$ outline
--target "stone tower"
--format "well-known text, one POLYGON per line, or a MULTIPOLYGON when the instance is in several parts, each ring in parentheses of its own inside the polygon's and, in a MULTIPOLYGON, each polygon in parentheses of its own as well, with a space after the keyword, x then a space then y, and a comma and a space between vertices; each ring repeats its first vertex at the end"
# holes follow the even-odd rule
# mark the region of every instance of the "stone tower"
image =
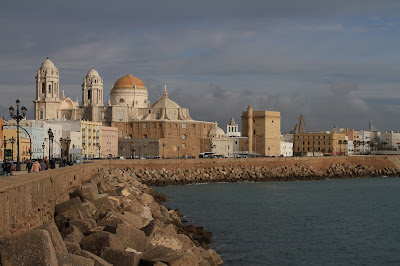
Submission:
POLYGON ((35 120, 44 120, 57 118, 60 116, 59 109, 60 102, 59 93, 59 72, 52 61, 48 57, 42 64, 40 68, 37 70, 36 81, 36 98, 34 102, 35 120))
POLYGON ((88 72, 86 76, 83 80, 82 87, 82 107, 97 106, 103 106, 103 81, 98 72, 92 67, 92 69, 88 72))

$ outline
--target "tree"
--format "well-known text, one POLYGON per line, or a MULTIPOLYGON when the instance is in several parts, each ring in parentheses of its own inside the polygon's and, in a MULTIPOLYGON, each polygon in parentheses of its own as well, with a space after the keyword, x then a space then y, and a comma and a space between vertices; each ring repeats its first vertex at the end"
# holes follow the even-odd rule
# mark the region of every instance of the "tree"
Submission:
POLYGON ((344 140, 343 143, 345 146, 344 155, 346 155, 346 146, 348 143, 348 141, 346 140, 344 140))
POLYGON ((340 147, 340 151, 339 155, 341 155, 341 145, 343 144, 342 140, 339 140, 338 143, 340 147))

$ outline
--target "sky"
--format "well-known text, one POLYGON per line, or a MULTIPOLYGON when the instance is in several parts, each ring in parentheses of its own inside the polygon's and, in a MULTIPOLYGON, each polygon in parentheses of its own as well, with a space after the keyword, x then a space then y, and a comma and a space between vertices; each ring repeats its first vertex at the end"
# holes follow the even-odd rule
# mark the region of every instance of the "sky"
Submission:
POLYGON ((400 95, 400 1, 394 0, 272 0, 154 1, 102 1, 20 1, 3 2, 0 13, 0 116, 9 117, 8 108, 18 97, 28 109, 28 117, 33 118, 33 101, 35 97, 35 75, 42 62, 49 57, 60 71, 60 93, 63 89, 67 97, 81 101, 81 82, 93 65, 104 81, 104 97, 106 103, 113 84, 122 76, 130 74, 140 78, 147 86, 151 103, 162 97, 163 88, 166 83, 169 97, 183 107, 189 108, 192 119, 218 122, 219 126, 226 131, 226 125, 232 116, 241 125, 241 113, 250 105, 256 110, 280 111, 282 116, 281 131, 286 132, 293 129, 302 113, 310 130, 331 130, 335 121, 338 127, 367 130, 371 119, 375 129, 383 131, 399 131, 400 95))

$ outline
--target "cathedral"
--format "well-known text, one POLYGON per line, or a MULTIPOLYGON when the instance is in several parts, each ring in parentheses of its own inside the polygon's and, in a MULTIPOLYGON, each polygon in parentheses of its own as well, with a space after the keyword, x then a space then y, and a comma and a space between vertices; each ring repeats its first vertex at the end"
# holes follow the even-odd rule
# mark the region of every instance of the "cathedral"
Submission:
POLYGON ((75 102, 70 98, 65 96, 63 90, 60 98, 59 83, 59 71, 52 61, 48 57, 37 71, 36 80, 36 98, 34 102, 34 106, 35 120, 52 120, 56 118, 63 118, 67 120, 84 120, 100 122, 107 125, 111 125, 115 122, 150 121, 151 120, 172 120, 185 121, 194 120, 190 117, 188 108, 182 108, 176 103, 168 98, 168 94, 165 87, 162 98, 154 104, 150 105, 147 88, 139 78, 129 75, 122 77, 115 82, 110 94, 110 99, 106 105, 104 105, 103 90, 103 80, 97 71, 93 68, 88 72, 82 83, 82 100, 80 105, 77 98, 75 102))
MULTIPOLYGON (((75 101, 65 95, 63 90, 60 98, 59 71, 50 59, 46 59, 37 71, 36 80, 36 97, 34 105, 35 120, 51 120, 55 119, 82 120, 100 122, 105 126, 117 127, 121 145, 119 153, 126 154, 127 158, 133 151, 146 152, 152 156, 172 157, 181 156, 197 156, 202 152, 206 152, 218 149, 217 143, 213 143, 213 133, 218 125, 214 122, 198 121, 191 118, 188 108, 183 108, 168 97, 168 93, 165 86, 162 98, 152 105, 148 99, 148 89, 139 78, 131 75, 123 76, 116 81, 110 93, 110 99, 106 105, 104 104, 103 91, 103 80, 94 68, 89 70, 82 83, 82 99, 80 104, 77 98, 75 101)), ((228 156, 232 155, 233 144, 223 151, 228 156)))

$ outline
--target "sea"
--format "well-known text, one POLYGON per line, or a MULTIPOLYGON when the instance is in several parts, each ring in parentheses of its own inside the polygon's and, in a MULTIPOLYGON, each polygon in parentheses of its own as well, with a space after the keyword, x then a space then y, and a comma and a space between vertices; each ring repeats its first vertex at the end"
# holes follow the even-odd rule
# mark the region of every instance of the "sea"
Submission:
POLYGON ((272 182, 254 183, 250 182, 238 183, 217 183, 159 187, 153 188, 167 196, 168 200, 165 205, 173 209, 179 209, 184 215, 183 219, 197 226, 203 226, 204 230, 212 232, 214 241, 210 246, 224 259, 224 265, 400 265, 400 178, 375 178, 335 179, 315 181, 272 182))

